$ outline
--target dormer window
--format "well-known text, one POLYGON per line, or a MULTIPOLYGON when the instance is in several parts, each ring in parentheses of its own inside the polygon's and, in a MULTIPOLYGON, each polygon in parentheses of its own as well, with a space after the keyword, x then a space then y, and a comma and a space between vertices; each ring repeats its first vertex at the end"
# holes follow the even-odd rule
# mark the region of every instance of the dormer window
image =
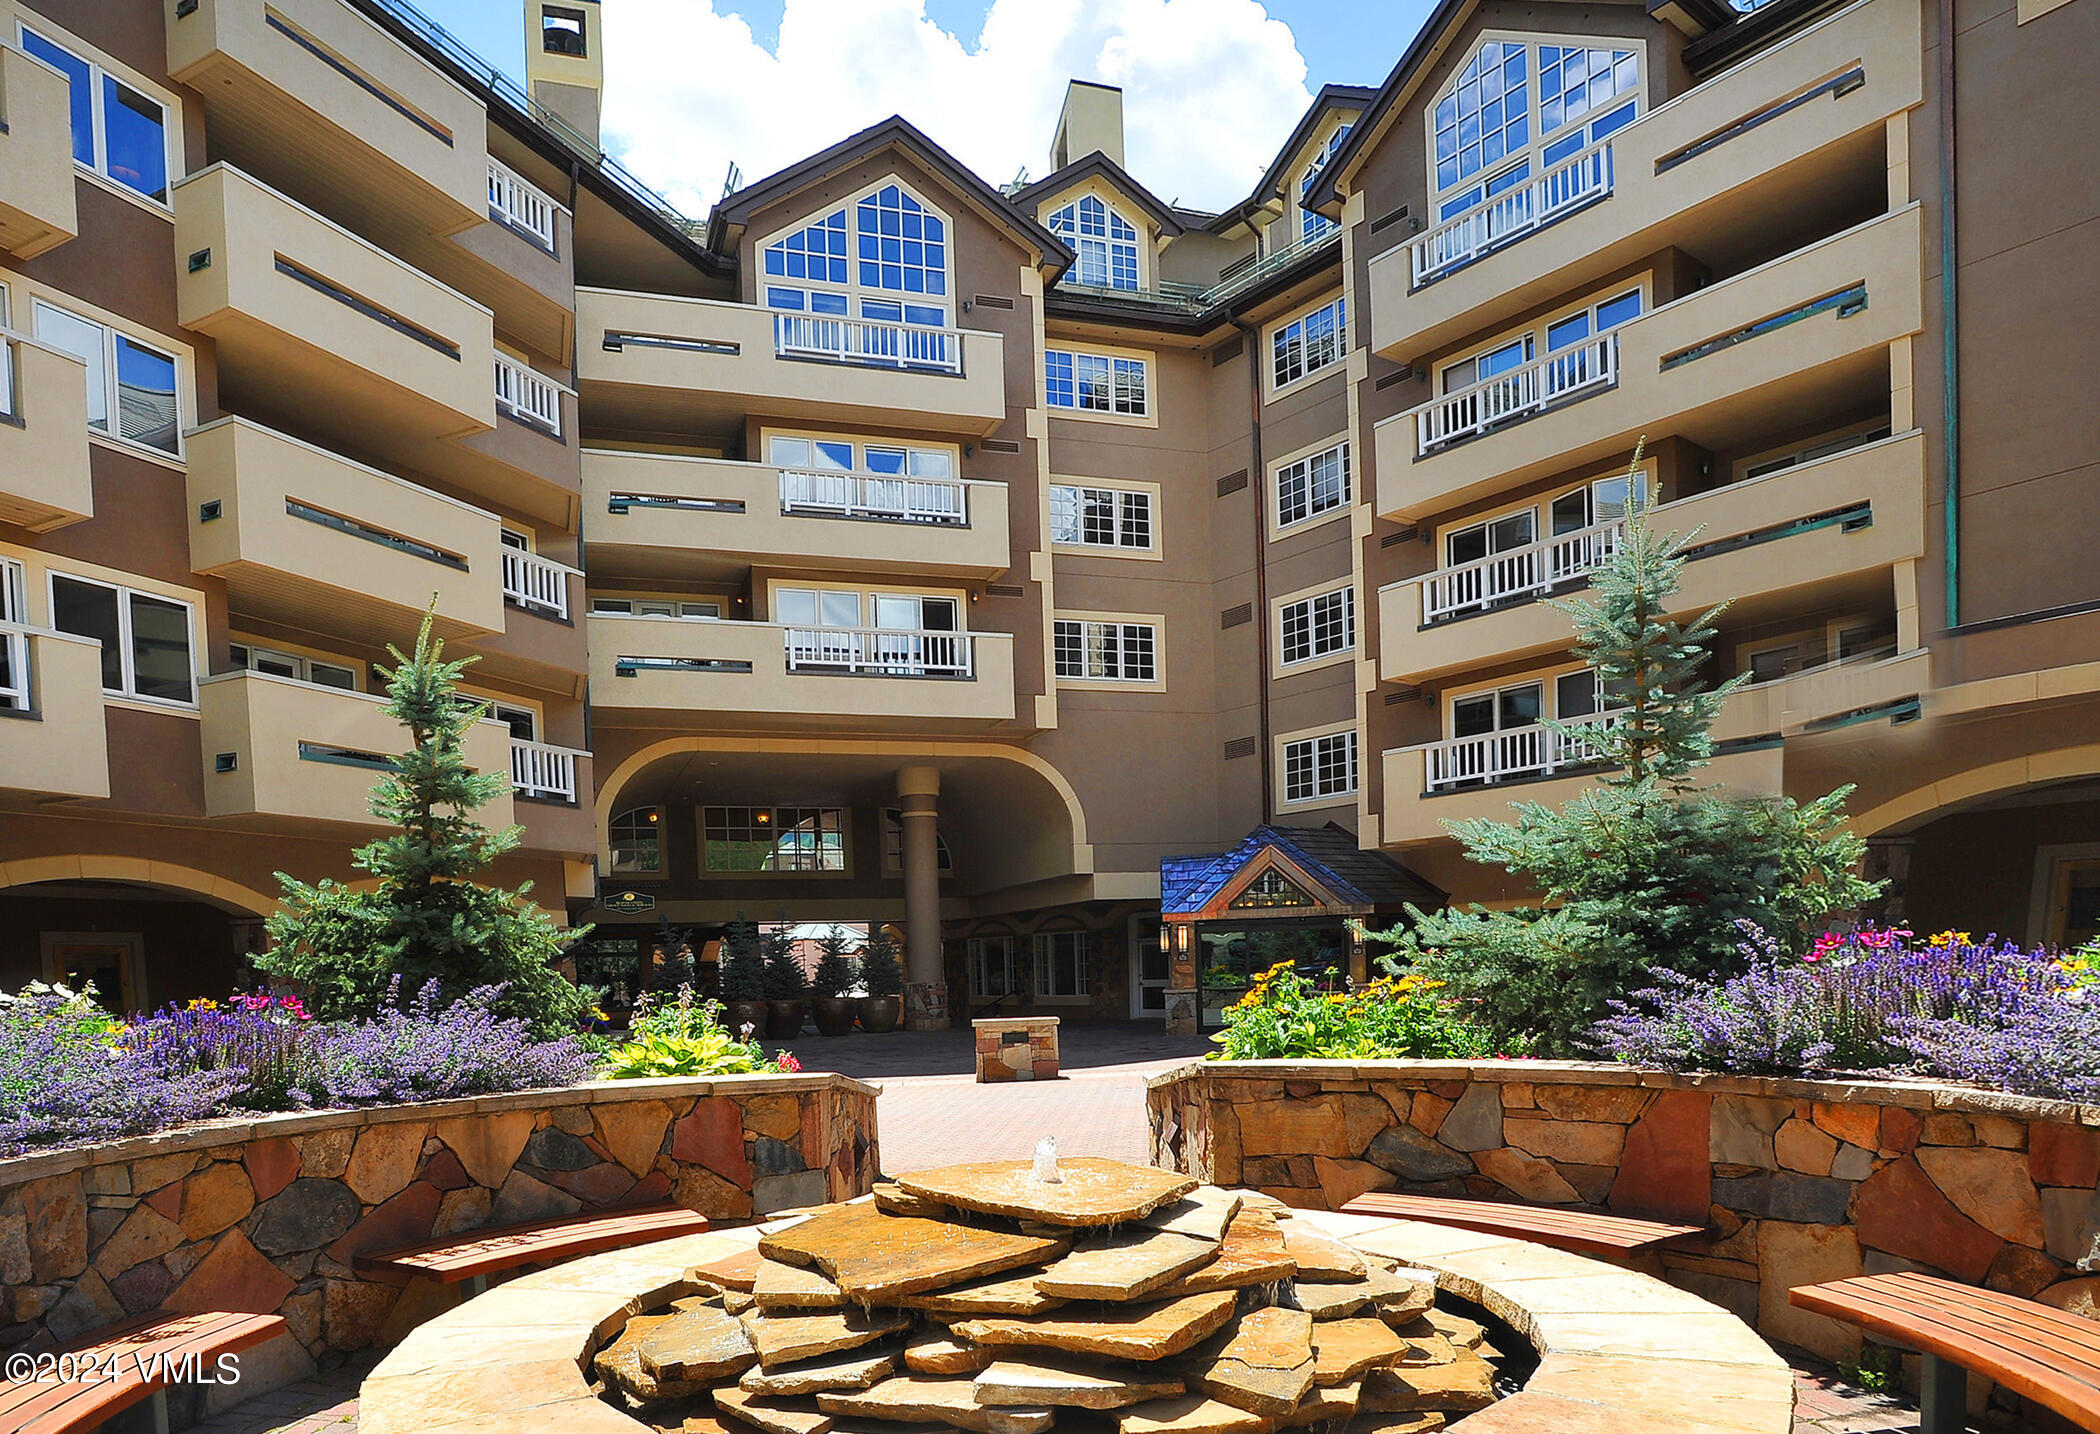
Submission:
POLYGON ((1353 127, 1345 122, 1339 126, 1301 174, 1298 187, 1301 219, 1300 242, 1312 242, 1340 228, 1336 222, 1320 212, 1304 206, 1304 201, 1317 181, 1326 164, 1339 149, 1353 127))
POLYGON ((1597 143, 1638 116, 1641 60, 1640 49, 1513 40, 1486 40, 1435 102, 1430 125, 1437 220, 1441 223, 1525 184, 1544 171, 1597 143))
POLYGON ((1078 286, 1134 291, 1139 288, 1138 235, 1135 226, 1096 196, 1087 195, 1052 212, 1048 227, 1076 251, 1077 260, 1068 278, 1078 286))
POLYGON ((946 220, 896 183, 889 181, 851 203, 772 240, 762 248, 763 300, 772 309, 934 328, 948 325, 949 251, 946 220))

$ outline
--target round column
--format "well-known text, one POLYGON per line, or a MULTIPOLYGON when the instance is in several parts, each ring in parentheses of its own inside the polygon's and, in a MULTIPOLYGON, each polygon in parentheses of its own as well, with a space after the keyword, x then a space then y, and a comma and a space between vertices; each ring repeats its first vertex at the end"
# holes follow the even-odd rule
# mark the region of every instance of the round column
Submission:
POLYGON ((938 878, 937 804, 941 773, 934 767, 907 767, 898 773, 898 793, 902 824, 902 844, 906 921, 906 952, 905 1019, 907 1030, 940 1030, 950 1025, 942 946, 938 878))

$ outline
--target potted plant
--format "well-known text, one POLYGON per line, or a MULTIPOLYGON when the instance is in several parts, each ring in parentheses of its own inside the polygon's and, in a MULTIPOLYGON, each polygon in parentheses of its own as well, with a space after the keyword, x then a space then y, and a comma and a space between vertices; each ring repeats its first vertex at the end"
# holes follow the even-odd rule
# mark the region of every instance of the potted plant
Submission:
POLYGON ((841 927, 832 925, 818 943, 819 959, 811 981, 813 994, 812 1013, 819 1035, 839 1037, 849 1034, 854 1027, 857 1010, 857 1000, 848 994, 858 983, 856 964, 846 953, 847 936, 841 927))
POLYGON ((857 1001, 859 1024, 870 1033, 886 1033, 895 1029, 899 1019, 898 999, 903 985, 894 939, 878 927, 872 929, 860 957, 861 985, 866 994, 857 1001))
POLYGON ((731 1034, 743 1040, 746 1026, 755 1033, 768 1025, 764 967, 756 925, 741 918, 727 929, 719 975, 720 992, 725 1004, 725 1024, 731 1034))
POLYGON ((792 1039, 801 1033, 809 981, 794 951, 794 940, 787 925, 775 927, 763 940, 763 987, 767 1005, 766 1034, 772 1040, 792 1039))

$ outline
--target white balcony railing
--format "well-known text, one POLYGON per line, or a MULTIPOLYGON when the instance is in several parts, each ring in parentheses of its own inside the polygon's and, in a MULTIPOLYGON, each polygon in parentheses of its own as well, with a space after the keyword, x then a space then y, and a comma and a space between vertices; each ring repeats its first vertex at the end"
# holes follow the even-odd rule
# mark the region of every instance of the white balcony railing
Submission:
POLYGON ((506 547, 501 550, 502 591, 505 599, 517 605, 545 612, 557 618, 566 620, 569 614, 568 579, 573 570, 564 565, 522 550, 506 547))
POLYGON ((847 673, 919 678, 974 679, 972 634, 962 632, 890 629, 787 628, 783 631, 788 672, 847 673))
POLYGON ((1611 193, 1613 182, 1611 142, 1603 141, 1544 171, 1537 179, 1502 194, 1444 224, 1409 241, 1412 278, 1416 287, 1493 249, 1525 235, 1575 207, 1611 193))
POLYGON ((31 707, 28 631, 18 625, 0 624, 0 710, 15 711, 29 711, 31 707))
POLYGON ((775 348, 778 356, 914 369, 929 369, 958 374, 962 373, 962 337, 957 330, 895 322, 809 314, 775 313, 775 348))
POLYGON ((553 200, 500 162, 490 158, 488 169, 488 207, 492 217, 526 233, 551 251, 556 245, 556 207, 553 200))
POLYGON ((1498 425, 1548 409, 1563 401, 1615 385, 1618 375, 1617 333, 1608 333, 1439 397, 1414 411, 1418 427, 1418 449, 1421 456, 1465 438, 1476 436, 1498 425))
POLYGON ((574 802, 577 795, 576 760, 579 753, 575 750, 513 737, 511 745, 511 769, 514 788, 519 795, 536 798, 574 802))
POLYGON ((561 389, 536 372, 498 352, 494 357, 495 395, 498 405, 520 419, 549 430, 556 437, 561 436, 561 389))
POLYGON ((1581 529, 1436 571, 1425 578, 1422 585, 1422 622, 1433 623, 1464 612, 1482 610, 1522 597, 1536 595, 1589 572, 1612 558, 1624 526, 1620 520, 1581 529))
POLYGON ((781 508, 784 513, 803 513, 951 526, 968 526, 966 487, 959 481, 829 472, 782 470, 780 477, 781 508))
MULTIPOLYGON (((1585 743, 1571 740, 1552 728, 1537 724, 1444 741, 1424 747, 1426 783, 1429 792, 1551 774, 1555 771, 1597 763, 1601 757, 1585 743)), ((1566 720, 1563 725, 1576 730, 1611 722, 1618 714, 1608 712, 1566 720)))

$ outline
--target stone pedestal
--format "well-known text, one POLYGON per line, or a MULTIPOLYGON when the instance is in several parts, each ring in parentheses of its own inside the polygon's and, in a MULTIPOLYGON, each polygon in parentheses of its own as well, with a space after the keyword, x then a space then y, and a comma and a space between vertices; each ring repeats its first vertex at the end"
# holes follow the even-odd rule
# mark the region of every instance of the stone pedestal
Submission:
POLYGON ((932 1031, 949 1029, 950 1023, 946 982, 941 981, 921 982, 908 980, 904 993, 904 1017, 906 1031, 932 1031))
POLYGON ((975 1070, 978 1083, 1055 1079, 1059 1073, 1058 1017, 1014 1017, 981 1018, 972 1022, 975 1038, 975 1070))

